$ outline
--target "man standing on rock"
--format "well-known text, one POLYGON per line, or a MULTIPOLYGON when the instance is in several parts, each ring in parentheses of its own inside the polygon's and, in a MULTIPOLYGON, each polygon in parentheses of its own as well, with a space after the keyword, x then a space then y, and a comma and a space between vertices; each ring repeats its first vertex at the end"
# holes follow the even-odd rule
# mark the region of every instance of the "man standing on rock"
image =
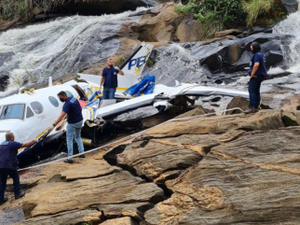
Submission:
MULTIPOLYGON (((53 128, 67 115, 68 118, 67 121, 68 122, 66 136, 67 134, 67 137, 68 159, 63 162, 68 163, 73 163, 72 154, 73 156, 73 146, 74 138, 76 142, 78 147, 79 153, 83 153, 84 152, 84 148, 83 143, 81 137, 81 131, 83 123, 82 109, 78 100, 74 97, 68 97, 66 93, 67 92, 61 91, 58 95, 59 98, 61 102, 65 102, 63 108, 63 110, 60 116, 53 124, 53 128)), ((85 155, 80 155, 79 158, 85 158, 85 155)))
POLYGON ((110 57, 107 62, 107 66, 103 71, 100 86, 100 90, 102 86, 104 86, 103 93, 103 99, 114 99, 117 86, 118 86, 118 74, 122 75, 123 76, 124 74, 125 73, 118 68, 113 66, 113 61, 110 57))
POLYGON ((30 146, 32 144, 35 142, 34 140, 30 142, 23 144, 16 142, 15 143, 15 138, 13 133, 9 132, 7 133, 6 134, 6 141, 1 144, 0 147, 0 205, 4 204, 7 200, 4 196, 5 190, 6 190, 7 178, 9 176, 13 179, 14 191, 15 199, 19 199, 25 195, 25 191, 20 191, 20 181, 17 169, 18 165, 18 158, 17 160, 18 149, 30 146))
POLYGON ((261 51, 261 47, 259 43, 255 42, 253 42, 250 47, 252 53, 254 54, 252 58, 251 57, 249 75, 250 75, 249 88, 248 86, 250 100, 249 109, 245 112, 248 113, 255 113, 259 111, 259 107, 261 99, 260 92, 260 90, 261 84, 266 77, 267 75, 267 71, 265 63, 265 59, 264 55, 261 51))

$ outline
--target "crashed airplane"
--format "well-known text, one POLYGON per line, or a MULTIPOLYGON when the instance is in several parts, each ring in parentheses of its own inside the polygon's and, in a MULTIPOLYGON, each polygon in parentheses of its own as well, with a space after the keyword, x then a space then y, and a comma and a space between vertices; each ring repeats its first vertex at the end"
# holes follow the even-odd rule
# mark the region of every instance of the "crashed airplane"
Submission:
POLYGON ((21 160, 34 153, 38 153, 39 149, 46 143, 50 143, 59 138, 66 132, 66 120, 64 120, 52 130, 48 128, 60 114, 62 109, 63 104, 59 101, 57 94, 62 90, 66 92, 69 97, 73 96, 80 100, 84 121, 84 126, 91 127, 102 127, 106 118, 119 115, 125 112, 147 106, 152 105, 160 110, 166 110, 172 106, 172 100, 179 96, 205 96, 216 95, 249 97, 248 92, 220 88, 201 86, 197 84, 179 84, 175 87, 169 87, 159 84, 155 85, 155 76, 148 75, 140 81, 143 70, 150 55, 153 49, 153 45, 143 43, 120 68, 124 72, 125 76, 118 76, 118 87, 114 100, 103 100, 99 86, 101 76, 82 74, 77 74, 75 79, 60 85, 51 86, 53 82, 49 81, 49 87, 44 88, 37 90, 21 90, 20 93, 0 100, 0 142, 4 142, 6 132, 10 131, 15 134, 16 141, 23 143, 34 139, 37 141, 27 148, 19 149, 18 155, 21 160))

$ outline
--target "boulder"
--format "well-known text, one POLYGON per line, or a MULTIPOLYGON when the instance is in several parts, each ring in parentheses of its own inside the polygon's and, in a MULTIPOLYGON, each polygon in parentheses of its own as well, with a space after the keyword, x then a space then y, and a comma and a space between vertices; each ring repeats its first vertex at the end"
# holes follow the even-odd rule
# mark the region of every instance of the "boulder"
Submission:
POLYGON ((298 94, 290 96, 285 99, 283 104, 282 107, 283 110, 292 110, 290 111, 300 110, 300 95, 298 94))
POLYGON ((236 36, 242 33, 242 31, 237 29, 229 29, 231 30, 227 30, 216 32, 215 35, 216 38, 225 37, 229 35, 233 35, 236 36))
POLYGON ((221 116, 217 116, 205 118, 197 118, 192 120, 188 120, 172 121, 163 125, 152 128, 145 132, 145 135, 152 137, 174 137, 179 136, 185 134, 221 134, 225 133, 229 131, 238 130, 262 130, 277 129, 285 126, 284 125, 282 119, 282 112, 279 110, 274 110, 272 111, 266 110, 260 112, 253 115, 248 115, 240 114, 242 115, 221 116))
POLYGON ((236 109, 233 108, 239 108, 243 110, 244 111, 248 109, 249 105, 249 100, 246 99, 242 97, 234 97, 231 101, 227 106, 226 110, 233 109, 235 110, 229 111, 226 112, 227 115, 237 114, 244 113, 240 110, 236 109))
POLYGON ((7 87, 9 84, 9 77, 6 75, 1 76, 1 73, 0 75, 0 92, 1 92, 5 91, 7 87))
POLYGON ((129 217, 123 217, 121 218, 111 219, 106 221, 100 224, 103 225, 137 225, 139 224, 134 221, 129 217))
POLYGON ((177 28, 183 19, 183 16, 176 13, 174 9, 174 3, 167 3, 154 8, 152 8, 150 13, 145 15, 137 24, 133 24, 129 27, 133 32, 138 33, 138 39, 143 41, 154 42, 168 42, 173 40, 173 36, 177 28))
POLYGON ((199 20, 195 20, 191 17, 185 17, 178 26, 175 34, 179 41, 180 42, 190 42, 202 40, 204 38, 204 34, 202 33, 201 24, 199 20))
POLYGON ((284 5, 286 9, 289 13, 293 13, 297 11, 298 11, 298 4, 299 4, 297 0, 281 0, 282 4, 284 5))
POLYGON ((209 68, 210 71, 214 73, 221 72, 234 72, 244 70, 244 67, 248 67, 252 54, 250 51, 250 47, 251 43, 255 41, 262 44, 262 51, 266 54, 267 62, 266 64, 268 68, 275 66, 283 60, 282 52, 280 46, 288 44, 287 40, 290 37, 285 35, 280 35, 269 33, 258 33, 248 37, 232 40, 225 40, 204 45, 198 44, 194 45, 191 50, 191 56, 198 57, 202 65, 204 65, 209 68))
POLYGON ((271 130, 267 132, 261 131, 250 132, 243 135, 236 140, 216 146, 210 152, 197 166, 191 168, 178 179, 166 181, 166 185, 173 193, 171 198, 159 203, 152 209, 146 212, 144 224, 150 225, 167 224, 194 224, 213 225, 222 224, 226 225, 235 224, 249 225, 254 223, 265 224, 300 224, 300 214, 298 208, 300 204, 300 192, 297 187, 300 180, 300 172, 298 151, 300 142, 298 137, 300 133, 299 127, 292 129, 271 130), (268 142, 265 140, 273 140, 268 142))
MULTIPOLYGON (((60 216, 64 212, 69 212, 88 209, 93 205, 93 209, 97 208, 97 213, 102 212, 106 216, 110 215, 121 216, 126 214, 139 219, 142 214, 141 210, 145 210, 151 208, 151 204, 153 204, 164 199, 164 191, 153 183, 147 183, 139 177, 135 177, 128 172, 121 170, 120 168, 116 169, 102 160, 90 160, 85 166, 75 165, 71 168, 62 171, 58 174, 54 175, 58 179, 51 179, 47 182, 41 182, 38 186, 34 187, 26 194, 23 205, 24 214, 28 220, 33 217, 38 220, 45 215, 54 215, 47 220, 54 222, 49 224, 55 224, 56 216, 60 216), (64 179, 59 179, 60 176, 64 179)), ((72 218, 72 215, 64 215, 64 218, 72 218)), ((81 212, 79 212, 81 218, 81 212)))
POLYGON ((51 224, 62 225, 85 224, 83 223, 90 224, 97 224, 101 222, 102 213, 96 210, 91 210, 87 209, 89 210, 76 210, 67 212, 63 212, 58 214, 52 215, 42 216, 30 219, 27 220, 23 222, 17 223, 17 225, 47 225, 51 224))
POLYGON ((141 41, 154 42, 164 42, 166 43, 174 41, 177 42, 187 42, 198 41, 202 39, 203 35, 200 22, 194 19, 192 15, 188 15, 186 16, 175 12, 175 4, 170 2, 158 6, 153 8, 145 13, 141 20, 139 22, 131 23, 124 24, 120 32, 122 36, 124 36, 132 38, 136 38, 141 41))

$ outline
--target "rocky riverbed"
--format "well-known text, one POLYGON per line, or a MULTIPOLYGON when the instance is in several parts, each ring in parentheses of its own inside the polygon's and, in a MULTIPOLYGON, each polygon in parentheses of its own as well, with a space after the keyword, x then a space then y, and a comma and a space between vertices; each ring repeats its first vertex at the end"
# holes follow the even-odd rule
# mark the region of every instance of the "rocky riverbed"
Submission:
MULTIPOLYGON (((199 115, 193 118, 177 120, 152 128, 128 141, 88 154, 86 159, 75 159, 75 164, 70 165, 59 162, 38 169, 26 171, 21 177, 23 186, 27 191, 25 198, 7 203, 1 207, 0 222, 7 221, 12 214, 19 215, 19 224, 130 224, 229 224, 298 224, 300 216, 298 212, 300 201, 298 186, 300 180, 299 157, 300 113, 296 111, 266 110, 253 115, 238 114, 208 117, 199 115)), ((197 110, 197 114, 202 114, 201 110, 197 110)))

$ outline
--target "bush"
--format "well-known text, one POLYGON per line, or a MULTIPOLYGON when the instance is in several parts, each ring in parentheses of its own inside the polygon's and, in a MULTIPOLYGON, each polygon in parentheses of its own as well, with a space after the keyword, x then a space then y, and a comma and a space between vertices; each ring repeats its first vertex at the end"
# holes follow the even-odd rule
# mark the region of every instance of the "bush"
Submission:
POLYGON ((194 17, 200 20, 203 26, 204 35, 208 37, 211 36, 216 32, 225 29, 237 28, 246 26, 251 27, 261 21, 261 25, 268 25, 273 23, 277 21, 287 14, 286 13, 283 8, 280 0, 191 0, 185 5, 176 7, 175 11, 179 13, 186 14, 192 13, 194 17))
POLYGON ((26 22, 31 20, 32 18, 32 11, 35 6, 39 7, 41 9, 45 12, 50 11, 54 9, 58 6, 67 2, 69 0, 0 0, 0 20, 13 20, 19 18, 19 20, 26 22))
POLYGON ((176 12, 185 14, 189 13, 193 13, 195 18, 199 19, 202 23, 206 36, 211 36, 217 31, 224 29, 231 28, 235 28, 245 24, 246 14, 243 8, 240 0, 203 0, 198 3, 194 0, 191 0, 187 5, 180 7, 175 8, 176 12))
POLYGON ((246 2, 244 0, 243 4, 243 8, 247 13, 247 25, 249 26, 253 26, 257 20, 258 16, 270 12, 273 4, 274 6, 274 0, 253 0, 246 2))

